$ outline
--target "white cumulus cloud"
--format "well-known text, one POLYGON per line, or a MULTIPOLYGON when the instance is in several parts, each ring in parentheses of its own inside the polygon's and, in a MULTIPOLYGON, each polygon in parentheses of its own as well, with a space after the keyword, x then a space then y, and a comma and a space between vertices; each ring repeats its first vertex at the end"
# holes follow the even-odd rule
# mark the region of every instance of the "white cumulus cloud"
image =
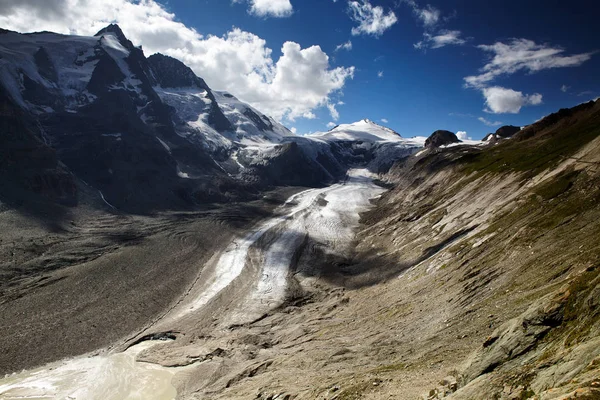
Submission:
POLYGON ((515 114, 519 112, 522 107, 528 105, 538 105, 542 103, 542 95, 538 93, 531 95, 525 95, 521 92, 510 89, 497 86, 486 88, 482 90, 487 107, 486 111, 492 113, 511 113, 515 114))
POLYGON ((457 138, 462 141, 467 140, 471 140, 471 137, 468 137, 467 132, 465 131, 458 131, 456 134, 457 138))
POLYGON ((382 117, 381 122, 386 123, 390 122, 387 120, 389 119, 384 118, 383 119, 382 117))
MULTIPOLYGON (((303 48, 295 42, 285 42, 281 49, 282 54, 278 59, 274 59, 266 41, 255 34, 234 28, 222 36, 204 35, 178 21, 175 16, 154 0, 104 0, 99 2, 90 0, 51 0, 47 2, 28 0, 3 0, 0 6, 0 26, 21 32, 46 30, 69 34, 92 35, 110 23, 117 22, 133 44, 142 44, 146 55, 158 52, 177 58, 188 65, 214 89, 228 91, 265 113, 279 119, 287 118, 291 120, 311 113, 314 109, 328 105, 331 95, 343 88, 346 81, 354 76, 354 67, 331 67, 326 53, 318 46, 303 48)), ((262 7, 270 2, 252 2, 262 7)))
POLYGON ((248 1, 250 3, 250 7, 249 12, 252 14, 263 17, 287 17, 293 14, 293 7, 290 0, 232 0, 233 3, 243 3, 244 1, 248 1))
POLYGON ((361 0, 359 1, 349 1, 348 3, 351 19, 358 23, 358 26, 352 28, 351 35, 359 35, 363 34, 376 36, 380 36, 397 22, 397 17, 393 11, 385 12, 382 6, 374 6, 367 0, 361 0))
POLYGON ((328 122, 326 125, 327 127, 331 129, 332 128, 336 126, 337 124, 334 122, 328 122))

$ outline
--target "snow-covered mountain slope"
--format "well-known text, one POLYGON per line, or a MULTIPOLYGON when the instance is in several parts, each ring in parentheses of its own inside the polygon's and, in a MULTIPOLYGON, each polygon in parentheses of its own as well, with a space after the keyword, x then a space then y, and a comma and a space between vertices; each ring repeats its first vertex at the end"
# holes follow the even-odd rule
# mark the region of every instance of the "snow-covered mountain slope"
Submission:
POLYGON ((311 134, 304 137, 314 142, 329 143, 336 158, 349 165, 365 165, 373 172, 385 172, 397 160, 411 155, 419 151, 424 145, 425 137, 404 138, 393 130, 378 124, 368 119, 364 119, 355 123, 338 125, 329 131, 311 134))
POLYGON ((213 92, 218 103, 225 115, 234 127, 234 135, 231 139, 245 145, 261 144, 266 143, 280 143, 284 138, 297 136, 287 128, 272 118, 265 115, 249 105, 241 101, 231 94, 224 91, 213 91, 213 92))
POLYGON ((342 124, 337 126, 326 132, 320 132, 308 135, 310 137, 324 140, 347 141, 368 141, 372 142, 387 141, 400 141, 403 139, 401 135, 389 128, 380 125, 368 119, 363 119, 363 120, 350 124, 342 124))
POLYGON ((176 130, 179 135, 189 140, 202 144, 212 151, 231 148, 233 144, 227 137, 227 131, 221 133, 209 123, 212 101, 205 89, 195 87, 179 88, 163 88, 159 86, 153 88, 164 103, 172 107, 175 111, 174 125, 176 130))
POLYGON ((0 80, 14 101, 25 108, 38 113, 55 111, 57 107, 73 111, 78 107, 94 102, 95 96, 88 89, 94 71, 102 59, 109 58, 118 65, 121 73, 128 78, 127 84, 134 86, 137 82, 132 81, 130 70, 122 60, 129 55, 129 51, 121 45, 115 35, 111 33, 97 37, 86 37, 63 35, 46 32, 30 34, 21 34, 4 30, 0 35, 0 80), (42 88, 55 96, 42 96, 42 88))
POLYGON ((214 91, 188 67, 176 59, 156 53, 148 58, 152 77, 154 81, 154 89, 163 101, 174 109, 175 113, 174 121, 176 130, 179 134, 193 141, 205 144, 212 152, 232 148, 239 144, 246 145, 276 144, 281 142, 283 138, 295 135, 282 125, 271 118, 264 115, 249 105, 239 100, 229 93, 214 91))

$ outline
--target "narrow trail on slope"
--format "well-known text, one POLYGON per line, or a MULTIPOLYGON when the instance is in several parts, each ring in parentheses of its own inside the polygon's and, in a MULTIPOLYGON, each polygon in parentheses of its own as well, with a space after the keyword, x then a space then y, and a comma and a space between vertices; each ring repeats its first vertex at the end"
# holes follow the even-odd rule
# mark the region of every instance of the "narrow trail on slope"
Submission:
MULTIPOLYGON (((283 215, 272 218, 261 224, 244 237, 231 242, 223 252, 213 257, 214 261, 198 275, 197 283, 171 312, 151 329, 169 327, 184 320, 192 320, 207 309, 220 316, 219 327, 248 322, 279 305, 285 300, 290 268, 296 255, 307 237, 325 245, 332 252, 342 254, 347 251, 359 220, 359 213, 367 209, 371 199, 386 191, 373 183, 371 173, 363 169, 349 170, 347 181, 324 188, 311 189, 292 195, 280 209, 283 215), (248 280, 242 285, 236 290, 236 281, 248 280)), ((171 381, 178 368, 168 368, 149 363, 136 362, 136 356, 154 344, 143 342, 122 353, 69 359, 34 370, 12 375, 0 380, 0 397, 4 399, 32 398, 105 399, 174 399, 176 394, 171 381)))

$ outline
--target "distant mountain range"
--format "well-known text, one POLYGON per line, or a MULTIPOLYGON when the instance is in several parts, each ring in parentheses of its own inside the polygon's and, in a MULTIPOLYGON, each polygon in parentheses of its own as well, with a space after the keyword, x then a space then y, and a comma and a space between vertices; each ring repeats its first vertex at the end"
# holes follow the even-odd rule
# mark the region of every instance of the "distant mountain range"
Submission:
POLYGON ((320 186, 338 180, 350 166, 364 165, 376 172, 384 171, 397 159, 414 153, 423 147, 425 138, 405 139, 392 130, 366 119, 352 124, 339 125, 329 131, 303 136, 296 135, 278 122, 226 92, 214 91, 188 67, 174 58, 159 54, 146 57, 141 49, 128 40, 117 25, 109 25, 94 36, 86 37, 43 32, 24 34, 0 29, 0 98, 5 128, 0 134, 0 143, 9 156, 0 161, 4 201, 18 204, 48 200, 73 205, 81 201, 83 192, 90 194, 100 206, 142 213, 168 208, 186 208, 201 203, 249 198, 266 188, 276 185, 320 186))

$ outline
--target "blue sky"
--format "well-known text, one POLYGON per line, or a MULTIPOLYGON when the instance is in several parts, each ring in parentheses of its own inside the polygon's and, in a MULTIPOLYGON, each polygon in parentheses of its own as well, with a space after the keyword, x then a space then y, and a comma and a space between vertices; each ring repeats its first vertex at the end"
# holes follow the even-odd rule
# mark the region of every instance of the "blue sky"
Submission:
MULTIPOLYGON (((562 2, 563 6, 551 5, 546 1, 502 1, 495 5, 479 1, 444 1, 421 3, 420 7, 430 5, 441 11, 439 29, 458 30, 468 39, 464 45, 451 45, 426 51, 415 49, 414 44, 422 40, 425 29, 408 4, 391 1, 371 1, 372 6, 382 6, 386 12, 393 11, 399 21, 380 36, 364 35, 352 36, 351 31, 356 23, 350 19, 347 1, 305 0, 292 2, 294 13, 286 18, 260 18, 248 12, 248 5, 206 0, 200 6, 197 2, 170 0, 166 6, 185 22, 204 34, 222 35, 233 26, 252 32, 265 39, 275 52, 287 40, 298 42, 304 48, 317 43, 329 56, 333 66, 356 66, 355 77, 347 82, 338 98, 346 104, 337 108, 340 115, 338 123, 348 123, 365 117, 376 121, 387 120, 387 125, 405 136, 427 135, 437 129, 464 131, 474 138, 480 138, 498 127, 490 127, 477 118, 505 124, 526 125, 562 107, 568 107, 600 96, 600 55, 595 55, 579 66, 547 69, 536 73, 521 71, 500 78, 493 83, 525 93, 541 93, 542 104, 522 107, 518 114, 484 112, 485 100, 480 90, 464 87, 464 77, 474 75, 484 66, 489 55, 475 46, 508 41, 513 38, 523 38, 564 50, 565 56, 600 50, 600 31, 597 18, 600 13, 600 3, 591 1, 562 2), (352 41, 352 49, 335 51, 336 45, 352 41), (567 85, 566 93, 560 89, 567 85), (384 77, 377 77, 381 70, 384 77)), ((317 119, 310 120, 301 118, 287 125, 296 127, 301 132, 323 130, 332 119, 326 107, 315 111, 317 119)))
POLYGON ((109 0, 103 1, 79 0, 78 7, 65 7, 66 0, 33 1, 9 0, 0 8, 0 26, 21 31, 44 29, 68 33, 89 34, 109 22, 117 22, 134 43, 143 45, 147 55, 159 51, 182 59, 213 88, 227 90, 301 133, 326 130, 332 125, 368 118, 393 128, 404 136, 427 135, 436 130, 466 131, 468 136, 478 139, 502 124, 526 125, 562 107, 569 107, 600 96, 598 73, 600 69, 600 29, 597 22, 600 8, 597 1, 572 0, 568 2, 522 1, 483 2, 479 1, 355 0, 180 0, 158 1, 109 0), (350 41, 351 46, 335 49, 350 41), (52 7, 54 15, 44 8, 52 7))

